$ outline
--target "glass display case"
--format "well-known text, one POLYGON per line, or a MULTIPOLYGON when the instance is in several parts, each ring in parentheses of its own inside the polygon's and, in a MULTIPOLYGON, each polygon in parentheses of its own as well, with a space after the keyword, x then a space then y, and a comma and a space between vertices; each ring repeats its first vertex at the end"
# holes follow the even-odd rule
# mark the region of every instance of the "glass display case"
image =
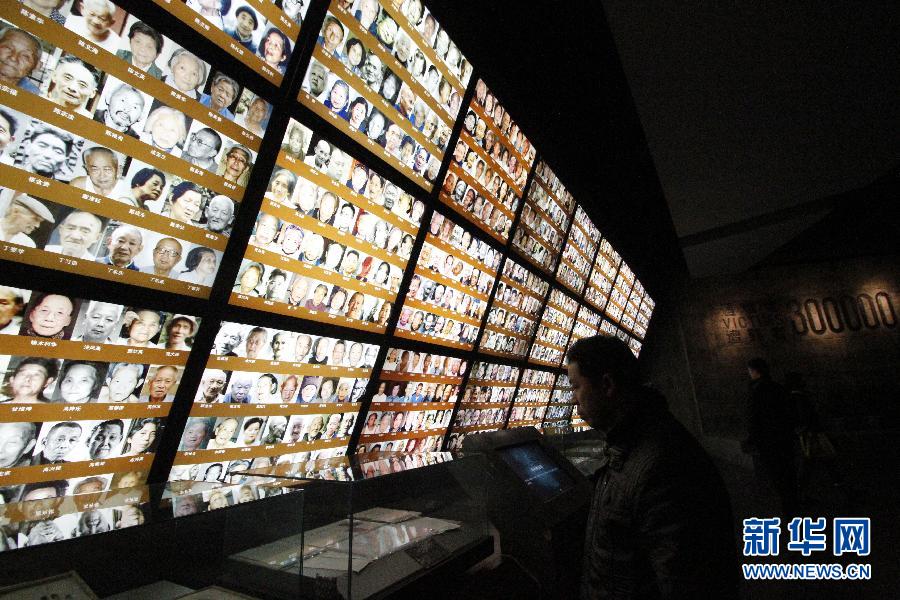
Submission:
POLYGON ((257 534, 260 523, 229 519, 225 536, 229 540, 253 539, 253 543, 230 553, 223 563, 223 584, 267 597, 336 598, 368 598, 394 592, 432 572, 451 565, 456 573, 490 555, 494 546, 488 531, 484 492, 459 476, 463 470, 480 469, 481 456, 455 456, 445 452, 413 454, 383 452, 302 463, 287 463, 243 473, 261 483, 267 480, 293 484, 304 496, 301 527, 298 520, 283 530, 276 529, 262 538, 257 534))

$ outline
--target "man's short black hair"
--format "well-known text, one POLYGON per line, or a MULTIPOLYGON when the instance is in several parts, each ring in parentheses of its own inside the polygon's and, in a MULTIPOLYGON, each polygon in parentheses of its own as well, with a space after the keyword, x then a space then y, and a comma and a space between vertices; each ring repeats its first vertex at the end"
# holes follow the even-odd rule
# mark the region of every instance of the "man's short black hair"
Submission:
POLYGON ((637 360, 628 348, 626 344, 617 338, 604 336, 594 336, 578 340, 572 345, 567 354, 569 363, 577 363, 582 376, 592 381, 599 381, 605 373, 611 375, 617 384, 636 384, 638 379, 637 360))
POLYGON ((770 368, 766 360, 760 357, 756 357, 751 359, 747 363, 747 367, 759 373, 764 376, 770 376, 770 368))

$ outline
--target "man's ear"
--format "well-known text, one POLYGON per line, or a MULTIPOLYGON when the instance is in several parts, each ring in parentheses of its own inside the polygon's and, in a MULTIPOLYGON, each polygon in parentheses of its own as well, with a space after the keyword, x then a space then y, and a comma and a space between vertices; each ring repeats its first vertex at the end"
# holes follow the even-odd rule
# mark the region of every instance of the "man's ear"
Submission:
POLYGON ((600 392, 604 397, 613 397, 617 395, 618 389, 615 379, 608 373, 604 373, 601 379, 601 384, 602 386, 600 392))

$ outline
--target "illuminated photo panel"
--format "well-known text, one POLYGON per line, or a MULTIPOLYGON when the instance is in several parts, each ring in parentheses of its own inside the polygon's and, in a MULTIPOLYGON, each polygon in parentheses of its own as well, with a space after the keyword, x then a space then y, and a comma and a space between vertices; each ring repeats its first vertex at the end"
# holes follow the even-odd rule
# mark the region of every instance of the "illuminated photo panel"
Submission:
POLYGON ((469 434, 499 430, 504 426, 514 395, 515 387, 519 377, 520 367, 495 363, 477 362, 472 370, 452 428, 448 443, 448 450, 460 450, 464 438, 469 434))
POLYGON ((578 309, 578 302, 557 289, 552 289, 539 325, 537 334, 529 354, 529 362, 557 367, 561 365, 566 350, 568 346, 569 336, 573 326, 578 309))
POLYGON ((426 16, 420 3, 411 2, 396 9, 394 3, 364 0, 349 3, 334 0, 328 8, 298 100, 396 167, 417 184, 431 191, 459 112, 471 68, 430 14, 426 16))
POLYGON ((459 225, 435 212, 432 217, 424 243, 416 261, 415 271, 398 320, 396 336, 411 339, 417 339, 440 345, 471 350, 484 318, 489 295, 497 274, 501 253, 483 241, 473 237, 459 225))
POLYGON ((544 272, 553 274, 561 253, 569 223, 575 208, 575 201, 571 194, 562 184, 550 167, 542 160, 537 165, 513 240, 513 247, 516 252, 544 272))
POLYGON ((231 303, 260 310, 383 333, 394 308, 403 273, 411 254, 424 209, 424 204, 299 122, 291 120, 231 294, 231 303))
POLYGON ((518 357, 526 356, 533 333, 550 285, 543 276, 537 275, 512 259, 507 257, 494 298, 481 341, 480 352, 499 356, 518 357))
POLYGON ((500 104, 482 80, 477 80, 476 90, 464 119, 463 129, 452 155, 452 159, 439 194, 439 200, 503 243, 509 239, 514 218, 523 194, 523 189, 535 158, 535 150, 505 109, 500 104))
POLYGON ((64 12, 65 27, 54 20, 36 17, 28 9, 12 10, 15 2, 0 6, 0 45, 31 47, 32 57, 16 87, 0 86, 0 127, 11 133, 0 145, 0 218, 6 219, 0 253, 15 261, 199 297, 207 297, 220 263, 271 111, 269 104, 229 76, 117 7, 114 14, 123 31, 108 48, 93 46, 79 16, 64 12), (28 223, 16 225, 24 214, 28 223))
POLYGON ((554 372, 529 368, 524 371, 515 396, 512 409, 507 424, 508 429, 531 426, 540 428, 551 396, 556 376, 554 372))
POLYGON ((579 295, 584 291, 595 256, 600 238, 600 233, 581 206, 577 206, 574 219, 557 272, 557 280, 570 290, 579 295))
POLYGON ((560 428, 570 425, 574 404, 572 388, 569 380, 567 374, 562 374, 557 377, 544 418, 543 428, 560 428))
POLYGON ((585 294, 585 300, 597 310, 601 311, 605 309, 610 296, 621 259, 620 255, 616 252, 608 241, 604 239, 600 243, 600 247, 597 254, 585 294))
POLYGON ((366 416, 357 452, 392 451, 417 452, 439 451, 451 419, 454 407, 460 394, 460 385, 469 365, 463 359, 418 351, 390 348, 383 365, 378 385, 366 416))
POLYGON ((294 50, 309 3, 303 0, 282 0, 280 9, 272 0, 188 0, 182 1, 162 0, 152 0, 158 5, 230 54, 235 58, 276 85, 280 85, 294 50))
POLYGON ((628 301, 634 279, 633 273, 624 260, 620 265, 620 267, 610 294, 610 297, 605 311, 608 318, 617 325, 621 325, 626 317, 630 318, 625 311, 628 301))
POLYGON ((0 467, 0 495, 5 503, 29 499, 29 491, 52 484, 60 496, 96 492, 119 486, 124 478, 131 487, 143 483, 152 464, 200 322, 195 316, 167 313, 151 305, 127 306, 49 292, 0 285, 0 349, 0 445, 4 450, 0 467))
POLYGON ((28 486, 22 500, 3 505, 4 543, 0 545, 0 551, 37 546, 52 542, 86 537, 145 524, 152 509, 147 486, 137 486, 132 478, 119 478, 112 487, 102 491, 89 477, 80 481, 81 492, 76 495, 64 495, 70 490, 63 486, 67 481, 53 480, 35 483, 28 486))
POLYGON ((567 348, 571 348, 574 343, 580 339, 597 335, 599 331, 602 318, 601 314, 593 310, 586 305, 580 305, 567 348))
POLYGON ((234 473, 251 468, 261 468, 284 462, 292 463, 344 455, 378 350, 375 345, 290 330, 280 330, 225 321, 221 326, 197 390, 174 464, 169 477, 170 481, 191 480, 236 484, 234 473))

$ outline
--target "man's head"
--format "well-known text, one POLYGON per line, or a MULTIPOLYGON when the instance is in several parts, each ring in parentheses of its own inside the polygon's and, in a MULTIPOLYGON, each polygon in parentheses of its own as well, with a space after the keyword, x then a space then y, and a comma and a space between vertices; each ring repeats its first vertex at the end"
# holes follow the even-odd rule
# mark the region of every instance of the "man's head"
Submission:
POLYGON ((9 423, 0 423, 0 468, 8 468, 14 466, 24 456, 32 451, 36 443, 37 428, 34 422, 11 422, 9 423))
POLYGON ((106 383, 108 392, 108 402, 126 402, 130 400, 137 401, 133 397, 135 390, 139 388, 143 382, 143 368, 141 364, 125 363, 118 363, 113 366, 106 383))
POLYGON ((161 275, 168 275, 180 260, 183 252, 182 244, 175 238, 166 237, 160 239, 155 246, 153 252, 153 258, 154 272, 161 275))
POLYGON ((211 231, 219 233, 225 230, 231 225, 234 213, 234 205, 229 197, 222 195, 216 195, 208 203, 204 212, 207 222, 207 228, 211 231))
POLYGON ((23 144, 22 151, 23 160, 22 167, 27 170, 43 176, 52 178, 62 166, 71 151, 74 144, 74 138, 68 133, 46 125, 36 124, 23 144))
POLYGON ((82 155, 82 161, 84 169, 95 188, 105 195, 109 195, 118 178, 119 172, 119 165, 118 158, 113 151, 107 148, 95 146, 84 151, 82 155))
POLYGON ((128 325, 128 331, 129 341, 135 345, 147 345, 159 333, 161 326, 161 317, 159 312, 148 309, 135 309, 133 311, 135 316, 128 325))
POLYGON ((148 396, 150 402, 163 402, 166 398, 173 386, 178 383, 179 377, 178 367, 169 365, 159 366, 153 375, 147 381, 148 396))
POLYGON ((606 431, 613 425, 617 416, 630 399, 632 389, 636 387, 638 378, 636 359, 624 343, 616 338, 601 336, 579 339, 568 351, 568 373, 579 415, 595 429, 606 431))
POLYGON ((54 222, 53 215, 46 206, 34 197, 20 193, 13 197, 2 220, 2 227, 8 235, 22 233, 28 235, 38 229, 44 221, 54 222))
POLYGON ((91 301, 86 312, 84 313, 83 322, 82 339, 87 342, 100 343, 106 343, 112 334, 121 317, 123 308, 121 305, 98 301, 91 301))
POLYGON ((91 99, 96 95, 99 82, 99 76, 96 69, 75 56, 69 55, 64 55, 59 60, 51 76, 52 87, 48 91, 48 96, 51 101, 70 110, 78 110, 84 108, 91 99))
POLYGON ((769 364, 763 358, 757 357, 748 361, 747 366, 748 372, 750 379, 754 381, 771 378, 769 364))
POLYGON ((0 34, 0 82, 14 86, 18 84, 20 80, 29 75, 37 66, 42 53, 40 44, 36 38, 20 29, 12 27, 7 27, 0 34))
POLYGON ((235 181, 243 175, 248 170, 251 165, 252 155, 247 149, 239 145, 234 145, 226 154, 224 162, 224 174, 225 178, 231 181, 235 181))
POLYGON ((80 441, 83 430, 79 423, 70 421, 68 422, 61 422, 52 426, 44 439, 42 453, 45 460, 52 463, 64 461, 66 456, 77 446, 80 441))
POLYGON ((120 131, 126 131, 139 120, 145 105, 144 97, 137 89, 127 84, 120 84, 112 93, 107 100, 106 121, 120 131))
POLYGON ((110 236, 107 245, 109 252, 109 259, 112 264, 118 267, 126 267, 132 263, 134 259, 141 251, 143 247, 143 237, 140 231, 136 227, 129 225, 121 225, 114 230, 110 236))
POLYGON ((109 0, 82 0, 79 3, 81 13, 85 20, 85 24, 88 31, 95 39, 101 40, 106 38, 114 21, 116 6, 109 0))
POLYGON ((113 419, 100 422, 94 426, 88 438, 87 445, 91 459, 107 459, 113 457, 122 442, 124 434, 124 422, 120 419, 113 419))
POLYGON ((103 224, 99 217, 87 212, 76 210, 67 215, 57 228, 57 232, 62 253, 69 256, 81 257, 99 240, 103 224))
POLYGON ((310 93, 315 96, 319 96, 324 92, 327 78, 327 70, 325 66, 317 61, 313 60, 309 68, 309 73, 308 77, 309 81, 310 93))
POLYGON ((223 391, 227 382, 227 377, 224 371, 217 369, 206 369, 202 378, 199 390, 202 396, 203 402, 215 402, 223 391))
POLYGON ((191 451, 199 449, 206 439, 209 433, 209 422, 205 419, 196 418, 198 419, 190 419, 185 429, 182 441, 182 449, 191 451))
POLYGON ((314 162, 316 167, 323 170, 327 168, 329 161, 331 157, 332 149, 326 140, 319 140, 316 145, 314 151, 314 162))
POLYGON ((72 300, 66 296, 57 294, 46 294, 29 310, 27 317, 31 329, 35 334, 45 337, 53 337, 58 335, 71 323, 74 307, 72 300))
POLYGON ((218 354, 227 355, 235 350, 239 344, 243 341, 243 336, 240 325, 233 323, 227 323, 222 325, 215 341, 214 351, 218 354))
POLYGON ((237 32, 241 39, 247 39, 251 37, 253 32, 258 26, 258 18, 255 11, 245 6, 240 6, 235 13, 235 27, 237 32))
POLYGON ((230 387, 231 402, 236 403, 244 403, 249 402, 250 396, 250 392, 253 386, 254 380, 249 373, 237 373, 233 376, 230 387))
POLYGON ((8 392, 12 399, 17 402, 34 402, 39 400, 43 392, 55 381, 58 374, 58 363, 53 359, 38 357, 27 357, 18 364, 13 373, 7 380, 8 392))
POLYGON ((221 136, 210 128, 203 128, 192 133, 189 138, 184 154, 197 161, 210 159, 218 154, 222 145, 222 140, 221 136))

